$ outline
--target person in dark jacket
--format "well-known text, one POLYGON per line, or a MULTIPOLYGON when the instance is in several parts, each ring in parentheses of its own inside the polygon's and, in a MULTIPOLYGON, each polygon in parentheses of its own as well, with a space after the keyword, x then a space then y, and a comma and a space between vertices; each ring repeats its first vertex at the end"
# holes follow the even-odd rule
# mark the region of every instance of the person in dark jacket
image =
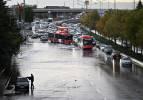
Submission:
POLYGON ((33 81, 34 83, 34 77, 32 73, 31 75, 31 88, 35 88, 34 87, 33 81))

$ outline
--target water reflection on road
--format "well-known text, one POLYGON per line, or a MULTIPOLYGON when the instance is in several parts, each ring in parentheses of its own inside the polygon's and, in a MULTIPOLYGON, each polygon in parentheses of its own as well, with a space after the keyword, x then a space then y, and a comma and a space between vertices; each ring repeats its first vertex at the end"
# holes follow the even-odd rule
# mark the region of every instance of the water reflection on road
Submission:
POLYGON ((2 100, 58 100, 142 100, 143 91, 142 89, 143 87, 140 81, 136 81, 133 74, 129 72, 130 73, 124 73, 113 75, 111 65, 107 65, 102 59, 102 53, 94 48, 94 50, 88 51, 89 50, 84 51, 76 47, 72 46, 65 45, 59 44, 41 43, 39 40, 32 40, 33 42, 28 43, 22 46, 21 49, 21 53, 18 55, 17 60, 18 63, 21 76, 27 76, 31 74, 32 72, 35 77, 34 86, 35 86, 34 91, 32 91, 28 94, 23 94, 11 96, 10 97, 8 96, 2 97, 2 100))

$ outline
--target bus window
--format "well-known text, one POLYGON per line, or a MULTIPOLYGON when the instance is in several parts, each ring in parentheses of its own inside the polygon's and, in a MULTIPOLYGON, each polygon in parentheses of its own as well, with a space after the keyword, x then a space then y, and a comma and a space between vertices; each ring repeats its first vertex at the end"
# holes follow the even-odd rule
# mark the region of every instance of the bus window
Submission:
POLYGON ((83 44, 86 45, 91 45, 92 44, 92 40, 83 40, 83 44))

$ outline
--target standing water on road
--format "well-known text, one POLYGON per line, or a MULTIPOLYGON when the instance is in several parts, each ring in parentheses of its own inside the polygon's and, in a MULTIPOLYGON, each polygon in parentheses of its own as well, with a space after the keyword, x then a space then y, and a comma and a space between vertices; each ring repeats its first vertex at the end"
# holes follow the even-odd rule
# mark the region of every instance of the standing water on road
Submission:
POLYGON ((95 48, 92 50, 87 50, 85 51, 73 46, 66 45, 60 44, 54 44, 46 42, 44 43, 41 42, 37 39, 33 40, 32 40, 24 45, 21 46, 21 53, 17 56, 18 68, 22 77, 26 77, 30 75, 32 73, 34 76, 34 90, 30 91, 29 94, 15 94, 11 96, 4 96, 0 98, 0 100, 56 100, 142 100, 143 91, 142 89, 143 87, 141 82, 140 81, 136 81, 131 73, 124 74, 120 75, 120 74, 113 75, 112 72, 110 65, 105 64, 101 59, 100 51, 95 48))

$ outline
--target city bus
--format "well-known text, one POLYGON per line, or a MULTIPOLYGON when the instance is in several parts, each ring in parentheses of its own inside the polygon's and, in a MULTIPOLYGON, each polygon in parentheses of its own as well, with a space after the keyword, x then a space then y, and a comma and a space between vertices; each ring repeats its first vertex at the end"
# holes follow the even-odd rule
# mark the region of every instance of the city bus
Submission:
POLYGON ((60 27, 62 26, 58 27, 58 29, 55 34, 57 38, 59 43, 66 44, 70 44, 74 41, 72 39, 73 35, 71 34, 69 34, 69 32, 68 27, 60 27))
POLYGON ((93 38, 94 40, 93 36, 87 35, 83 35, 79 37, 77 43, 78 46, 83 49, 92 49, 94 47, 93 42, 93 38))
POLYGON ((58 38, 59 40, 59 35, 55 33, 48 33, 48 41, 52 43, 59 43, 59 41, 58 38))

